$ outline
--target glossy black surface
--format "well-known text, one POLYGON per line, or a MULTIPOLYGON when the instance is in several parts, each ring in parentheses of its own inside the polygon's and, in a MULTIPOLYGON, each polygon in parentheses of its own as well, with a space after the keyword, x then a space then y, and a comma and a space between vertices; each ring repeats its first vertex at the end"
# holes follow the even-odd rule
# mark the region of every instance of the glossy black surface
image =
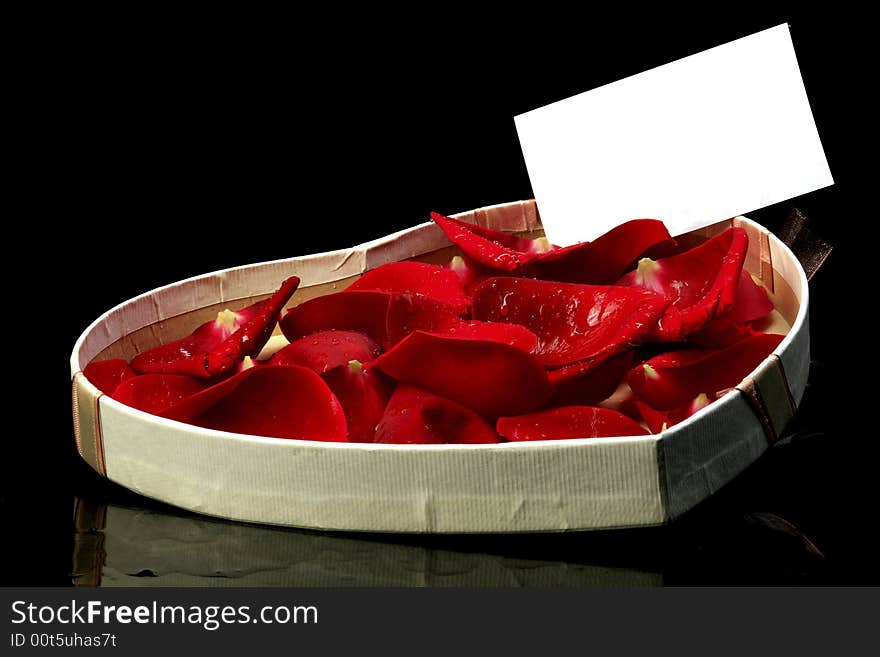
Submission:
POLYGON ((2 470, 3 544, 8 553, 0 582, 33 585, 83 583, 82 544, 104 542, 103 583, 158 583, 186 570, 196 583, 236 584, 255 574, 279 584, 523 585, 656 584, 861 584, 878 581, 867 537, 876 518, 873 463, 867 450, 877 438, 870 406, 856 399, 866 327, 852 300, 872 304, 874 279, 861 277, 854 249, 865 208, 855 200, 865 185, 858 153, 862 139, 858 39, 850 38, 844 18, 791 12, 748 16, 733 11, 710 18, 577 22, 572 16, 522 17, 514 31, 493 32, 463 16, 449 26, 433 20, 403 33, 392 28, 326 36, 324 51, 300 45, 291 33, 247 46, 211 35, 162 39, 122 34, 83 39, 46 61, 32 95, 24 94, 34 124, 33 147, 20 165, 38 173, 27 247, 32 268, 52 273, 44 284, 27 269, 11 272, 6 311, 12 330, 6 364, 16 383, 5 412, 25 419, 7 424, 2 470), (153 503, 98 478, 74 453, 67 362, 75 338, 96 316, 117 303, 159 285, 217 268, 350 246, 423 221, 430 209, 448 213, 532 196, 511 117, 516 114, 788 20, 836 186, 749 215, 775 229, 795 204, 811 218, 814 230, 837 248, 811 284, 813 355, 810 389, 787 440, 773 448, 734 482, 669 527, 562 535, 438 537, 321 534, 241 525, 200 518, 153 503), (75 532, 74 506, 96 511, 109 505, 104 535, 75 532), (181 562, 173 536, 206 536, 203 562, 191 555, 181 562))

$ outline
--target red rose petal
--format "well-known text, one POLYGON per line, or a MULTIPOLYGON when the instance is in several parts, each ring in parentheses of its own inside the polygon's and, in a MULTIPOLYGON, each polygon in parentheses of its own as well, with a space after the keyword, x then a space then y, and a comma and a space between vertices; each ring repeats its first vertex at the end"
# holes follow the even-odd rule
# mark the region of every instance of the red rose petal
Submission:
POLYGON ((381 351, 380 345, 362 332, 329 330, 317 332, 303 337, 282 348, 271 357, 267 364, 274 365, 300 365, 322 374, 332 369, 346 364, 353 359, 364 363, 373 360, 381 351))
POLYGON ((366 370, 359 361, 354 360, 327 372, 323 378, 341 404, 345 415, 348 433, 346 438, 350 442, 373 442, 378 424, 383 415, 394 387, 394 382, 379 371, 371 368, 366 370))
POLYGON ((498 435, 486 421, 470 409, 454 401, 436 395, 426 390, 400 383, 394 392, 376 429, 376 442, 398 444, 434 444, 457 443, 479 444, 500 442, 498 435))
POLYGON ((517 348, 504 344, 482 340, 470 340, 415 331, 375 361, 374 366, 401 382, 414 385, 462 404, 489 418, 522 413, 537 409, 548 401, 553 391, 545 370, 537 359, 517 348))
POLYGON ((765 318, 774 308, 765 289, 754 281, 750 273, 743 269, 740 275, 740 279, 736 291, 735 302, 730 314, 730 319, 737 322, 750 322, 765 318))
POLYGON ((393 294, 389 300, 386 319, 387 325, 388 346, 394 345, 411 333, 416 330, 428 332, 441 332, 451 326, 457 325, 462 321, 452 306, 432 298, 414 294, 393 294))
POLYGON ((84 376, 97 388, 102 392, 106 394, 111 395, 122 382, 136 375, 126 361, 122 359, 109 359, 101 361, 94 361, 88 364, 83 372, 84 376))
POLYGON ((660 411, 641 401, 635 400, 633 404, 651 432, 657 434, 672 427, 695 414, 696 412, 709 405, 715 399, 710 399, 706 393, 702 393, 685 404, 669 411, 660 411))
POLYGON ((696 346, 712 348, 724 348, 750 336, 762 334, 747 324, 735 321, 731 318, 725 317, 711 320, 704 325, 700 330, 692 334, 689 338, 690 343, 696 346))
POLYGON ((463 321, 446 328, 440 334, 463 339, 491 341, 515 347, 527 353, 531 353, 537 348, 538 340, 537 336, 525 327, 517 324, 492 322, 473 321, 463 321))
POLYGON ((131 407, 153 414, 158 415, 187 398, 205 389, 208 385, 206 381, 182 375, 164 374, 148 374, 129 378, 122 382, 114 391, 111 397, 116 400, 131 407))
POLYGON ((387 323, 388 344, 389 348, 416 330, 476 340, 486 340, 511 345, 529 353, 537 346, 538 339, 532 332, 520 325, 475 321, 466 321, 460 318, 452 307, 439 301, 419 295, 403 294, 394 294, 389 303, 387 323))
POLYGON ((642 401, 634 400, 632 405, 645 423, 652 434, 659 434, 671 426, 671 422, 667 413, 662 411, 657 410, 642 401))
POLYGON ((447 265, 447 268, 455 273, 463 286, 467 295, 471 295, 473 290, 481 281, 494 275, 494 271, 474 261, 466 256, 455 255, 447 265))
POLYGON ((780 335, 760 334, 744 339, 724 349, 719 350, 705 349, 689 349, 661 354, 632 369, 627 377, 627 382, 639 398, 657 409, 664 410, 672 409, 685 403, 703 393, 712 395, 719 391, 736 386, 768 356, 784 338, 780 335))
POLYGON ((596 286, 559 283, 522 278, 496 277, 485 281, 474 291, 473 315, 480 320, 521 324, 538 336, 538 345, 535 352, 547 367, 556 367, 591 359, 603 359, 625 350, 650 331, 668 303, 662 296, 648 291, 614 286, 596 286))
POLYGON ((614 282, 643 254, 650 249, 664 247, 675 243, 662 221, 651 219, 638 219, 628 221, 612 229, 596 239, 592 243, 594 259, 591 263, 589 279, 582 281, 602 284, 609 284, 614 282))
POLYGON ((502 417, 497 421, 496 429, 500 435, 511 441, 525 441, 622 436, 637 436, 648 435, 647 431, 633 420, 616 411, 601 408, 585 406, 566 406, 514 417, 502 417))
POLYGON ((404 261, 389 263, 367 272, 363 276, 348 287, 345 291, 364 291, 397 292, 419 294, 448 304, 454 308, 457 314, 465 313, 470 305, 470 301, 459 278, 456 273, 444 267, 420 262, 404 261))
POLYGON ((633 358, 633 351, 627 351, 595 365, 593 361, 584 361, 549 372, 549 378, 555 389, 553 404, 557 406, 579 405, 592 406, 608 398, 618 387, 632 366, 633 358))
POLYGON ((326 441, 345 441, 347 430, 344 411, 326 383, 314 372, 308 368, 291 365, 281 365, 266 367, 254 367, 187 398, 160 414, 165 417, 207 428, 237 433, 271 437, 326 441))
POLYGON ((364 333, 380 344, 385 344, 386 336, 386 318, 390 295, 382 292, 354 291, 336 293, 311 299, 293 308, 282 317, 280 325, 285 336, 291 343, 306 335, 328 330, 344 330, 364 333))
POLYGON ((132 360, 132 368, 139 373, 185 374, 202 378, 218 377, 229 372, 246 356, 255 357, 261 350, 271 335, 282 309, 298 287, 300 279, 294 276, 284 281, 281 287, 268 299, 237 312, 224 311, 218 314, 218 318, 202 325, 189 336, 160 346, 139 355, 132 360))
POLYGON ((512 272, 533 260, 539 251, 546 250, 547 244, 546 239, 535 240, 517 237, 510 234, 481 227, 454 219, 432 212, 430 217, 443 231, 449 240, 476 262, 496 270, 512 272))
POLYGON ((563 282, 578 283, 584 283, 590 281, 592 267, 596 260, 596 256, 591 243, 583 242, 566 247, 558 248, 536 255, 531 261, 516 269, 514 273, 518 276, 563 282))
POLYGON ((727 315, 733 308, 743 263, 748 249, 748 236, 742 228, 733 227, 694 248, 677 255, 655 261, 643 257, 636 270, 625 275, 617 283, 621 285, 651 290, 665 296, 669 303, 652 336, 661 341, 680 341, 699 330, 710 320, 727 315))

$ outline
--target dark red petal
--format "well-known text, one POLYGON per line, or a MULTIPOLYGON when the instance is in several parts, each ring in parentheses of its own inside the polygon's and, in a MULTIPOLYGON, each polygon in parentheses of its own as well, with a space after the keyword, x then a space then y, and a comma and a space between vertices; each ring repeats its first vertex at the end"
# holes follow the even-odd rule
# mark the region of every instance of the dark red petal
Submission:
POLYGON ((345 291, 371 291, 407 293, 419 294, 448 304, 454 308, 457 314, 465 313, 470 305, 470 301, 458 276, 451 270, 438 265, 409 261, 389 263, 367 272, 363 276, 348 287, 345 291))
POLYGON ((616 411, 602 408, 583 406, 566 406, 514 417, 502 417, 497 421, 496 429, 501 436, 511 441, 524 441, 623 436, 637 436, 648 435, 647 431, 631 419, 616 411))
POLYGON ((643 259, 636 270, 627 274, 619 280, 619 284, 651 290, 665 296, 670 304, 661 318, 653 334, 656 339, 663 341, 681 341, 693 334, 714 318, 726 316, 733 308, 743 263, 748 249, 748 236, 742 228, 733 227, 694 248, 674 256, 656 261, 643 259))
POLYGON ((259 436, 327 441, 344 441, 347 431, 344 412, 339 402, 324 381, 310 369, 292 365, 251 368, 188 398, 161 413, 165 417, 212 429, 259 436))
POLYGON ((162 374, 147 374, 130 378, 124 381, 116 388, 111 397, 116 400, 131 407, 153 414, 158 415, 187 398, 205 389, 208 384, 204 380, 196 379, 184 375, 162 374))
POLYGON ((735 296, 735 302, 729 318, 737 322, 750 322, 765 318, 774 308, 765 289, 754 281, 750 273, 743 269, 741 273, 735 296))
POLYGON ((592 246, 588 241, 563 248, 559 248, 536 255, 532 260, 515 271, 516 275, 544 280, 574 283, 592 282, 592 267, 596 260, 595 253, 592 246))
POLYGON ((386 406, 394 388, 394 382, 379 371, 371 368, 366 370, 359 362, 355 360, 328 371, 323 378, 343 407, 348 431, 347 438, 349 442, 373 442, 377 426, 383 415, 386 406))
POLYGON ((84 376, 97 388, 102 392, 106 394, 111 395, 120 384, 127 379, 136 376, 135 372, 131 369, 126 361, 122 359, 110 359, 101 361, 94 361, 88 364, 83 372, 84 376))
POLYGON ((667 413, 662 411, 658 411, 642 401, 634 400, 632 404, 652 434, 658 434, 667 429, 671 426, 671 422, 667 413))
POLYGON ((532 240, 516 237, 510 234, 473 225, 432 212, 430 217, 443 231, 449 240, 468 256, 477 262, 493 269, 512 272, 534 259, 536 243, 546 244, 546 240, 532 240))
POLYGON ((381 350, 380 345, 368 336, 359 332, 330 330, 317 332, 301 338, 284 347, 269 359, 268 364, 275 365, 301 365, 321 374, 354 360, 366 363, 378 356, 381 350))
POLYGON ((459 324, 461 320, 453 307, 438 300, 415 294, 393 294, 388 302, 387 319, 387 327, 388 345, 391 346, 397 343, 415 330, 421 330, 427 332, 441 332, 451 326, 459 324))
POLYGON ((386 336, 386 318, 390 294, 379 292, 356 291, 334 293, 309 300, 293 308, 284 315, 280 323, 281 329, 289 341, 293 342, 303 336, 326 330, 345 330, 365 333, 379 344, 385 344, 386 336))
POLYGON ((132 368, 139 373, 154 373, 183 374, 204 378, 218 377, 231 371, 246 356, 255 357, 261 350, 271 335, 282 309, 298 287, 300 279, 294 276, 285 280, 277 291, 268 299, 237 312, 224 311, 218 314, 218 319, 203 324, 189 336, 160 346, 139 355, 132 360, 132 368))
POLYGON ((711 319, 700 330, 689 336, 689 342, 696 346, 715 348, 724 348, 748 337, 761 334, 749 325, 735 321, 730 317, 711 319))
POLYGON ((376 442, 397 444, 492 443, 500 442, 498 435, 486 421, 467 407, 414 386, 400 384, 394 391, 376 430, 376 442))
POLYGON ((705 349, 691 349, 661 354, 633 368, 627 376, 627 382, 639 398, 657 409, 664 410, 672 409, 685 403, 703 393, 711 395, 719 391, 736 386, 776 348, 784 337, 779 335, 759 334, 744 339, 724 349, 719 350, 705 349))
POLYGON ((625 222, 592 241, 595 258, 591 263, 590 282, 599 283, 613 283, 643 254, 650 249, 664 247, 675 243, 662 221, 651 219, 638 219, 625 222))
POLYGON ((547 367, 556 367, 591 359, 604 359, 627 349, 650 331, 668 303, 662 296, 649 291, 613 286, 595 286, 559 283, 522 278, 496 277, 485 281, 475 290, 473 312, 477 319, 521 324, 538 336, 537 355, 547 367))
POLYGON ((547 374, 537 359, 517 348, 504 344, 482 340, 470 340, 415 331, 375 361, 373 365, 399 381, 420 387, 463 404, 484 416, 490 418, 527 412, 539 408, 549 400, 552 390, 547 374))
POLYGON ((549 372, 549 377, 556 390, 552 403, 558 406, 577 405, 592 406, 609 397, 618 387, 632 366, 633 358, 633 351, 627 351, 595 365, 590 361, 584 361, 549 372))

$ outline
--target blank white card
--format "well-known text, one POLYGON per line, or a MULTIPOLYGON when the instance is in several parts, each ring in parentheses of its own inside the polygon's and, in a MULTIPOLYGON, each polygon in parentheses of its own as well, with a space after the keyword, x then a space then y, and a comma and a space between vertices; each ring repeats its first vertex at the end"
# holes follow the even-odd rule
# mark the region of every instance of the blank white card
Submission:
POLYGON ((590 240, 623 221, 635 218, 661 218, 674 235, 832 185, 833 181, 804 88, 788 26, 781 25, 514 117, 532 186, 546 232, 552 243, 563 245, 590 240))

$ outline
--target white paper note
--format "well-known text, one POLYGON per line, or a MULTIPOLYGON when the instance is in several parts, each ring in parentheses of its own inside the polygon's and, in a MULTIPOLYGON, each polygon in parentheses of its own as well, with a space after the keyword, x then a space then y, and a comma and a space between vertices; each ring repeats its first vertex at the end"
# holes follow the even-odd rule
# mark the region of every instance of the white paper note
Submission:
POLYGON ((833 181, 810 108, 787 25, 781 25, 515 117, 516 126, 532 186, 546 232, 552 243, 563 245, 590 240, 623 221, 635 218, 661 218, 674 235, 831 185, 833 181))

